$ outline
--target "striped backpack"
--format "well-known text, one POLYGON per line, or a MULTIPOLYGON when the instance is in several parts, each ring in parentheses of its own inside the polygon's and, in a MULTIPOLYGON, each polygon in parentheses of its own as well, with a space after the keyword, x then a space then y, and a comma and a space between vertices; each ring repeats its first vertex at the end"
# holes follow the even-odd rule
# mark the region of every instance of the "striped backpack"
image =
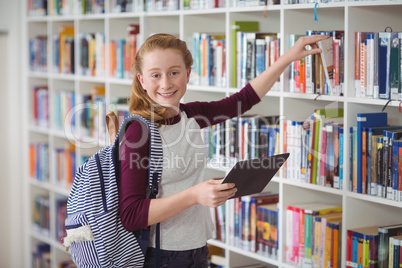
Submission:
POLYGON ((73 262, 79 267, 143 267, 149 235, 149 228, 141 231, 140 236, 128 231, 123 227, 119 215, 119 178, 120 164, 118 151, 120 142, 130 123, 136 120, 146 122, 150 135, 149 185, 151 189, 151 198, 155 198, 158 190, 158 183, 161 177, 162 169, 162 147, 158 129, 155 124, 139 116, 131 115, 126 118, 120 127, 113 144, 105 147, 93 155, 82 165, 77 170, 67 202, 67 216, 65 223, 67 235, 64 239, 64 245, 71 253, 73 262))

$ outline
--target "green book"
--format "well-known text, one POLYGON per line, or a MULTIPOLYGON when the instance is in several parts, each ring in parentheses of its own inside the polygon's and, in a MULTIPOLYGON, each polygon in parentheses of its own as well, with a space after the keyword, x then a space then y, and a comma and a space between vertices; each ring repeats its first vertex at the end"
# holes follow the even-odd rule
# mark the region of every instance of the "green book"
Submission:
POLYGON ((258 32, 259 30, 259 22, 257 21, 233 21, 232 24, 232 87, 237 87, 237 32, 258 32))
POLYGON ((314 143, 312 149, 314 153, 312 160, 313 161, 310 182, 313 184, 318 184, 317 177, 319 173, 320 169, 320 161, 318 161, 320 158, 319 153, 320 155, 320 141, 322 133, 322 129, 325 123, 330 122, 334 122, 339 123, 343 121, 343 112, 344 112, 342 108, 329 108, 327 109, 317 109, 314 114, 314 125, 313 127, 315 132, 313 136, 314 138, 314 143))

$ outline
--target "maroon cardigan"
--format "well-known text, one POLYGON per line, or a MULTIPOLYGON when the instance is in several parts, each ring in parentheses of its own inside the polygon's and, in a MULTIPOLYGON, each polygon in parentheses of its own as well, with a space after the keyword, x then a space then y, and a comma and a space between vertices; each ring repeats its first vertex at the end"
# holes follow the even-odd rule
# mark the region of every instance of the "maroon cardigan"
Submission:
MULTIPOLYGON (((136 159, 130 160, 130 155, 138 156, 146 159, 149 155, 149 142, 147 141, 139 148, 134 149, 124 145, 137 143, 144 135, 140 122, 134 121, 128 128, 120 145, 121 173, 119 205, 120 215, 123 226, 129 231, 133 231, 147 228, 148 224, 148 215, 150 200, 146 196, 146 188, 148 184, 148 169, 145 167, 149 164, 142 161, 141 165, 136 165, 136 159)), ((242 90, 228 97, 218 101, 208 102, 193 102, 185 104, 180 104, 180 110, 185 112, 188 118, 194 117, 201 128, 210 126, 239 115, 250 109, 254 105, 258 103, 260 99, 249 83, 242 90)), ((171 124, 177 124, 180 120, 180 113, 172 119, 171 124)))

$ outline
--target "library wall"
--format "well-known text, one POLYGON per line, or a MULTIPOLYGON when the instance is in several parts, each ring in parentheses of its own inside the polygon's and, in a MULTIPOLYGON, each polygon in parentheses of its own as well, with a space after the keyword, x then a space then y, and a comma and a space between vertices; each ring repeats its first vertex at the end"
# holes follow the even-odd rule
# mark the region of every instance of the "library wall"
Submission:
POLYGON ((21 141, 24 134, 22 128, 23 123, 22 119, 21 88, 21 52, 20 48, 21 40, 21 1, 14 1, 0 0, 0 31, 7 32, 7 38, 1 35, 0 58, 0 112, 1 116, 0 139, 1 156, 0 157, 0 181, 1 189, 0 198, 1 206, 0 213, 2 219, 0 223, 0 235, 1 239, 0 248, 0 253, 1 267, 24 267, 22 255, 24 229, 23 224, 23 182, 22 175, 23 171, 20 167, 22 166, 22 154, 21 141))

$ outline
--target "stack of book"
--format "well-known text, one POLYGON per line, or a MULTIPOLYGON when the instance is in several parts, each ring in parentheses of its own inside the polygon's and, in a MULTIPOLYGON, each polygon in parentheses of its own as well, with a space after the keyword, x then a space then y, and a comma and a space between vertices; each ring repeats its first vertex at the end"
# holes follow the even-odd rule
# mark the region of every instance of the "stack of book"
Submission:
POLYGON ((52 267, 50 266, 52 265, 51 258, 51 254, 50 245, 45 243, 40 243, 38 244, 37 244, 34 252, 32 252, 32 268, 52 267))
POLYGON ((129 24, 127 28, 127 35, 125 38, 121 38, 115 39, 110 41, 109 47, 110 53, 110 76, 116 78, 133 79, 133 74, 131 70, 133 63, 134 65, 135 58, 137 51, 140 46, 140 41, 139 34, 140 28, 138 24, 129 24))
POLYGON ((391 32, 355 32, 355 96, 382 99, 402 100, 401 75, 401 48, 402 32, 391 32))
POLYGON ((59 130, 63 130, 66 128, 75 129, 75 116, 74 107, 76 107, 75 93, 73 88, 69 89, 63 90, 55 90, 53 94, 54 102, 54 116, 53 120, 54 126, 53 124, 54 129, 59 130))
POLYGON ((48 52, 47 43, 47 39, 48 39, 46 35, 42 35, 36 37, 29 40, 29 66, 31 71, 40 72, 46 72, 47 70, 47 50, 48 52))
POLYGON ((228 242, 232 245, 243 249, 247 251, 254 252, 277 260, 278 252, 278 214, 279 209, 277 205, 279 201, 279 197, 276 193, 266 192, 261 193, 229 200, 226 204, 228 219, 226 220, 229 230, 228 242))
POLYGON ((224 162, 233 163, 242 160, 252 159, 274 155, 279 153, 279 116, 243 115, 225 121, 205 129, 205 141, 208 141, 207 146, 208 154, 210 159, 216 159, 229 157, 229 161, 224 162))
MULTIPOLYGON (((344 72, 344 31, 340 30, 322 31, 316 31, 308 30, 305 35, 327 35, 332 37, 324 41, 318 42, 319 45, 322 50, 322 53, 307 56, 290 64, 289 71, 289 92, 296 93, 321 94, 336 96, 343 96, 344 72)), ((292 47, 295 43, 302 35, 291 34, 289 40, 289 47, 292 47)))
POLYGON ((43 85, 41 86, 34 86, 32 89, 32 119, 33 123, 37 126, 46 128, 49 127, 49 112, 48 87, 47 85, 43 85))
POLYGON ((329 108, 327 109, 316 109, 309 119, 303 122, 288 120, 284 123, 284 152, 288 152, 291 154, 287 162, 284 172, 284 177, 318 185, 332 187, 338 189, 342 189, 343 179, 343 108, 329 108))
POLYGON ((91 94, 85 95, 82 96, 82 103, 84 104, 84 108, 81 112, 81 132, 83 137, 89 137, 97 139, 99 141, 105 141, 107 133, 106 126, 105 116, 106 116, 105 91, 105 86, 93 86, 91 89, 91 94))
POLYGON ((45 236, 50 236, 50 220, 49 216, 50 210, 49 212, 50 207, 49 198, 48 196, 36 196, 33 201, 32 210, 32 220, 33 228, 36 232, 41 234, 45 236))
POLYGON ((66 143, 64 147, 62 148, 59 147, 54 149, 55 159, 55 166, 54 171, 55 185, 67 189, 71 187, 75 174, 77 165, 76 160, 75 146, 70 143, 66 143))
POLYGON ((75 56, 74 47, 75 47, 74 42, 74 25, 63 25, 59 27, 59 33, 54 35, 53 36, 53 46, 54 50, 53 57, 53 66, 54 72, 65 74, 75 74, 75 60, 74 54, 75 56))
POLYGON ((194 60, 194 67, 192 71, 191 82, 192 84, 197 85, 225 87, 227 82, 226 76, 226 38, 224 34, 220 35, 216 34, 212 35, 198 32, 194 32, 192 36, 193 45, 192 46, 192 53, 194 60))
POLYGON ((402 253, 401 249, 402 243, 402 227, 401 223, 396 225, 370 226, 349 229, 347 232, 347 249, 346 264, 348 268, 361 266, 362 267, 399 267, 402 263, 402 253))
POLYGON ((387 113, 383 112, 377 113, 361 113, 357 114, 357 126, 350 128, 350 151, 351 149, 350 160, 351 165, 350 174, 350 190, 357 193, 366 194, 385 198, 396 201, 402 201, 402 126, 395 125, 395 126, 388 125, 388 118, 387 113))
POLYGON ((336 205, 321 203, 305 203, 288 205, 286 212, 286 227, 285 256, 286 262, 299 266, 306 267, 340 267, 341 260, 342 207, 336 205))
POLYGON ((29 146, 29 171, 30 177, 38 181, 43 182, 49 182, 49 145, 46 143, 31 143, 29 146))
POLYGON ((103 77, 105 74, 105 59, 105 37, 104 33, 98 32, 96 33, 79 33, 78 37, 79 51, 78 49, 79 54, 78 56, 79 60, 78 69, 78 74, 86 76, 94 76, 103 77))

